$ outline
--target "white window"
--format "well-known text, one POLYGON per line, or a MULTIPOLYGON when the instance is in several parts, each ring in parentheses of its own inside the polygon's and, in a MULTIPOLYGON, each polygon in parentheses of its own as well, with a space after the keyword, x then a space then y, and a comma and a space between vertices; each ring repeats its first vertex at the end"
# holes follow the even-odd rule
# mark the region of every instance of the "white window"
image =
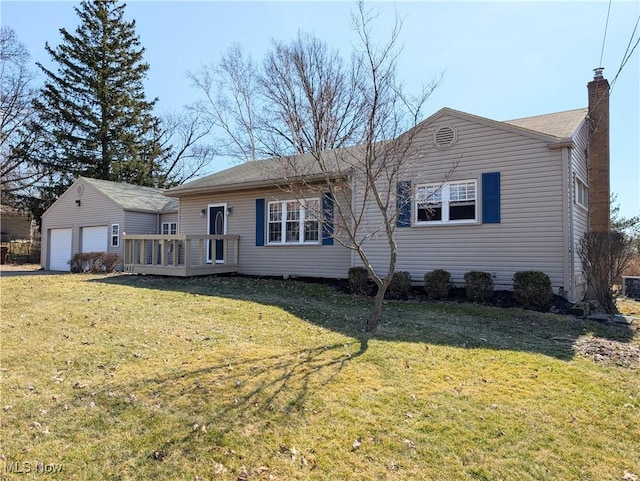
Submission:
POLYGON ((417 185, 415 199, 416 224, 458 223, 473 222, 477 220, 477 183, 475 179, 437 184, 417 185))
POLYGON ((310 200, 298 201, 269 202, 268 207, 268 244, 289 244, 314 243, 319 243, 319 223, 318 219, 320 202, 319 199, 308 199, 310 200))
POLYGON ((575 183, 574 202, 578 205, 588 210, 588 190, 587 185, 583 182, 576 176, 575 183))
POLYGON ((111 227, 111 237, 110 235, 111 241, 111 247, 119 247, 119 224, 112 224, 111 227))
POLYGON ((177 233, 177 222, 163 222, 161 228, 161 234, 164 235, 176 235, 177 233))

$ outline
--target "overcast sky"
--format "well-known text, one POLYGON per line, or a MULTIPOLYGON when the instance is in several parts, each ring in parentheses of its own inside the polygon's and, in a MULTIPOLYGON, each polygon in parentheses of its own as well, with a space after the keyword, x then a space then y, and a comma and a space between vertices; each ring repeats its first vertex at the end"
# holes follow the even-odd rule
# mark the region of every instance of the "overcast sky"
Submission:
MULTIPOLYGON (((496 120, 505 120, 584 107, 588 104, 586 85, 593 77, 593 69, 603 65, 605 76, 611 83, 618 73, 626 50, 638 40, 640 31, 632 35, 640 14, 640 1, 614 1, 611 5, 607 27, 608 2, 387 2, 372 4, 381 10, 376 29, 382 41, 386 40, 395 12, 404 19, 401 37, 404 46, 399 63, 400 74, 409 90, 443 73, 443 82, 432 96, 424 112, 427 117, 444 106, 496 120)), ((158 112, 175 111, 200 97, 198 90, 191 87, 186 74, 218 59, 221 53, 236 41, 259 60, 272 39, 291 40, 299 30, 311 32, 348 56, 357 39, 350 28, 349 13, 354 5, 350 2, 307 2, 129 1, 126 10, 126 19, 136 19, 137 32, 146 51, 145 59, 151 66, 145 92, 149 98, 159 97, 158 112)), ((640 214, 640 67, 640 46, 617 76, 611 95, 611 190, 618 194, 623 214, 629 216, 640 214)), ((78 20, 73 8, 78 2, 42 1, 38 2, 1 0, 0 5, 1 23, 15 29, 19 40, 27 46, 34 60, 47 64, 49 60, 44 48, 45 41, 56 46, 60 40, 59 28, 74 31, 78 20)), ((229 166, 221 161, 213 171, 229 166)))

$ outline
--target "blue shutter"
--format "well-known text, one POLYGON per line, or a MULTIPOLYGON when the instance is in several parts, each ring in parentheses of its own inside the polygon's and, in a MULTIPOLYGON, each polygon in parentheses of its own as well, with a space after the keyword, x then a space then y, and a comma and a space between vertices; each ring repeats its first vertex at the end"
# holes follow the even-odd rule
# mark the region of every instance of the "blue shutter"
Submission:
POLYGON ((329 192, 325 192, 322 197, 322 211, 323 215, 322 224, 322 245, 333 245, 334 241, 333 236, 333 231, 334 201, 332 194, 329 192))
POLYGON ((494 172, 492 173, 482 173, 482 223, 501 223, 500 210, 500 172, 494 172))
POLYGON ((265 199, 256 199, 256 237, 255 246, 265 246, 265 199))
POLYGON ((397 207, 398 211, 397 224, 396 222, 397 227, 411 227, 411 181, 402 181, 397 183, 397 207))

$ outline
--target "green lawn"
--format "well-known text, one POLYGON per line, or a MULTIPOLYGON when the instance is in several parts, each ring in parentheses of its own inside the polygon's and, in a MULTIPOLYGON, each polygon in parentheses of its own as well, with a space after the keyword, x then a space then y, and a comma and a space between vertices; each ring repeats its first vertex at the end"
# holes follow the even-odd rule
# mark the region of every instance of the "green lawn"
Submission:
POLYGON ((613 357, 577 355, 575 342, 605 340, 616 349, 639 352, 640 338, 632 326, 596 324, 570 317, 519 310, 466 305, 389 302, 378 332, 367 337, 362 329, 371 304, 316 284, 236 278, 175 279, 135 276, 44 275, 1 278, 1 368, 0 479, 129 480, 147 479, 208 480, 342 480, 618 480, 640 476, 640 366, 613 357))

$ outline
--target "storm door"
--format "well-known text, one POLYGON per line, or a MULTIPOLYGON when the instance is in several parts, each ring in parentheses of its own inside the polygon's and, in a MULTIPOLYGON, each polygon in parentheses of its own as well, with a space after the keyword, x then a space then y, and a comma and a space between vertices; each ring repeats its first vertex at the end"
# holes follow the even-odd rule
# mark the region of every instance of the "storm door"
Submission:
MULTIPOLYGON (((211 235, 226 235, 226 220, 225 215, 226 205, 209 205, 208 233, 211 235)), ((211 263, 214 258, 216 263, 224 263, 223 251, 224 241, 220 239, 221 240, 209 241, 208 256, 208 261, 211 263)))

